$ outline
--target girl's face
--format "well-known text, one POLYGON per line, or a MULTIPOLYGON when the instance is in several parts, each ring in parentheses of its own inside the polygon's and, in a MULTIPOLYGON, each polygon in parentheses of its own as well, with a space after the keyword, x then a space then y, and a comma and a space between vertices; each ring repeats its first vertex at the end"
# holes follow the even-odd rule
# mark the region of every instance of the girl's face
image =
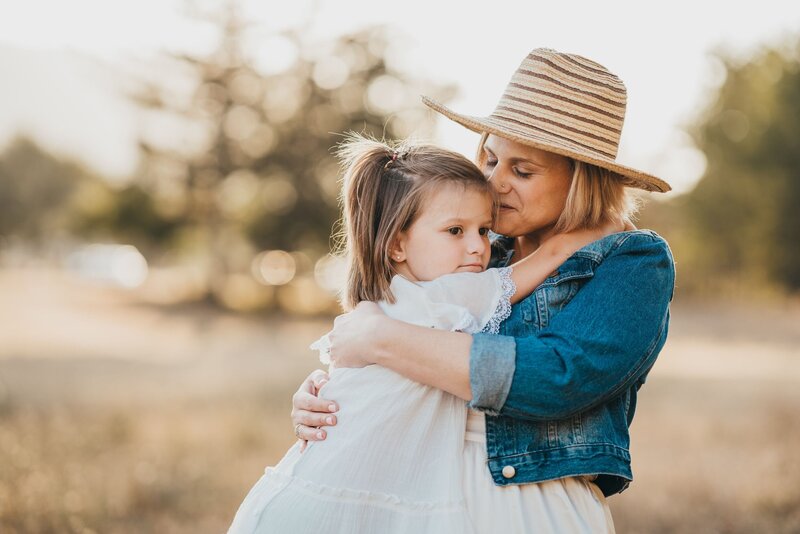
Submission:
POLYGON ((480 272, 485 270, 490 258, 489 229, 492 223, 492 203, 487 194, 454 184, 448 184, 437 189, 427 200, 420 213, 408 230, 400 233, 391 251, 391 257, 397 272, 412 281, 429 281, 445 274, 460 272, 480 272))
POLYGON ((483 167, 484 173, 499 195, 501 207, 493 229, 496 233, 511 237, 517 237, 529 235, 542 235, 554 226, 564 209, 572 178, 571 164, 568 158, 489 134, 483 148, 485 160, 483 167))

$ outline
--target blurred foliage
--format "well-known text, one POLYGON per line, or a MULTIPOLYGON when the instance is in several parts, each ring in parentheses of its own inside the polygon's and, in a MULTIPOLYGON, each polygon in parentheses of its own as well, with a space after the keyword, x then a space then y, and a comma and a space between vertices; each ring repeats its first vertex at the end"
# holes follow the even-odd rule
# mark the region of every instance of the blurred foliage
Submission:
POLYGON ((0 237, 7 238, 15 237, 30 243, 39 243, 46 238, 52 238, 63 226, 70 210, 70 203, 83 182, 90 178, 89 173, 77 163, 62 159, 42 149, 31 140, 20 136, 11 142, 0 155, 0 237))
POLYGON ((169 85, 169 77, 145 83, 131 95, 154 124, 179 124, 177 136, 186 142, 162 143, 163 133, 156 125, 155 136, 144 134, 140 144, 143 159, 133 185, 119 192, 114 201, 85 220, 84 228, 105 228, 117 237, 144 236, 176 254, 188 254, 208 259, 208 296, 232 273, 249 272, 250 262, 258 251, 273 249, 303 252, 313 259, 329 253, 331 232, 338 217, 339 169, 331 151, 343 132, 355 130, 378 136, 403 137, 412 132, 430 136, 432 120, 419 103, 419 93, 428 92, 447 99, 451 89, 416 82, 393 70, 387 60, 388 38, 382 29, 372 29, 320 43, 305 43, 301 31, 288 31, 276 36, 283 45, 276 53, 296 52, 294 63, 276 73, 262 73, 248 56, 245 44, 249 29, 232 9, 211 18, 221 33, 220 47, 209 56, 171 55, 166 58, 170 75, 181 83, 169 85))
POLYGON ((642 221, 656 228, 665 228, 664 234, 673 246, 679 269, 679 286, 687 292, 775 290, 795 292, 800 289, 800 195, 800 41, 781 48, 765 48, 744 62, 721 54, 716 55, 725 71, 725 78, 710 106, 698 118, 690 133, 707 158, 707 170, 693 191, 666 203, 652 202, 645 211, 642 221))

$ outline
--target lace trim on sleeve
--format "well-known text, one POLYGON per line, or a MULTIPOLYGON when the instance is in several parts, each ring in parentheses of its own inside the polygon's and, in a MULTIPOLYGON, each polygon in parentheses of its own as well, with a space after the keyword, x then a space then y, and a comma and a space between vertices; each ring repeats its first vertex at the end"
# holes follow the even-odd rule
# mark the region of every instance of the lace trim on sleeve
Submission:
POLYGON ((516 287, 511 277, 512 267, 497 268, 501 283, 501 295, 495 310, 487 323, 481 331, 482 333, 497 334, 499 333, 500 324, 511 315, 512 307, 510 300, 516 291, 516 287))

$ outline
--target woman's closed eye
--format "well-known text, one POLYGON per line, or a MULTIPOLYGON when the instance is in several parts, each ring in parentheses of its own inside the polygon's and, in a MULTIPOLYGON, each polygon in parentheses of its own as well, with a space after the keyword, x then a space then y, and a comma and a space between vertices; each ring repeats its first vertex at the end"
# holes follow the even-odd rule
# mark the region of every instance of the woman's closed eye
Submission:
POLYGON ((515 174, 516 175, 521 178, 528 178, 530 177, 535 173, 531 172, 527 172, 517 167, 514 167, 513 170, 515 174))

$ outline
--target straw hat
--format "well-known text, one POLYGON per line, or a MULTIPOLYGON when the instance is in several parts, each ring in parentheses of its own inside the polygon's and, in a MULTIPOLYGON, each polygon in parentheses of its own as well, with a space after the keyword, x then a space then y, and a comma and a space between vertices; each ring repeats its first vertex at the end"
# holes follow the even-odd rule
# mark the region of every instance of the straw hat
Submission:
POLYGON ((436 111, 475 132, 494 134, 504 138, 601 167, 619 174, 629 186, 657 192, 668 192, 672 189, 665 181, 644 172, 619 164, 616 160, 626 107, 626 88, 618 77, 599 64, 580 56, 540 48, 532 51, 523 61, 513 76, 493 113, 487 117, 476 117, 458 114, 427 97, 422 97, 424 103, 436 111))

